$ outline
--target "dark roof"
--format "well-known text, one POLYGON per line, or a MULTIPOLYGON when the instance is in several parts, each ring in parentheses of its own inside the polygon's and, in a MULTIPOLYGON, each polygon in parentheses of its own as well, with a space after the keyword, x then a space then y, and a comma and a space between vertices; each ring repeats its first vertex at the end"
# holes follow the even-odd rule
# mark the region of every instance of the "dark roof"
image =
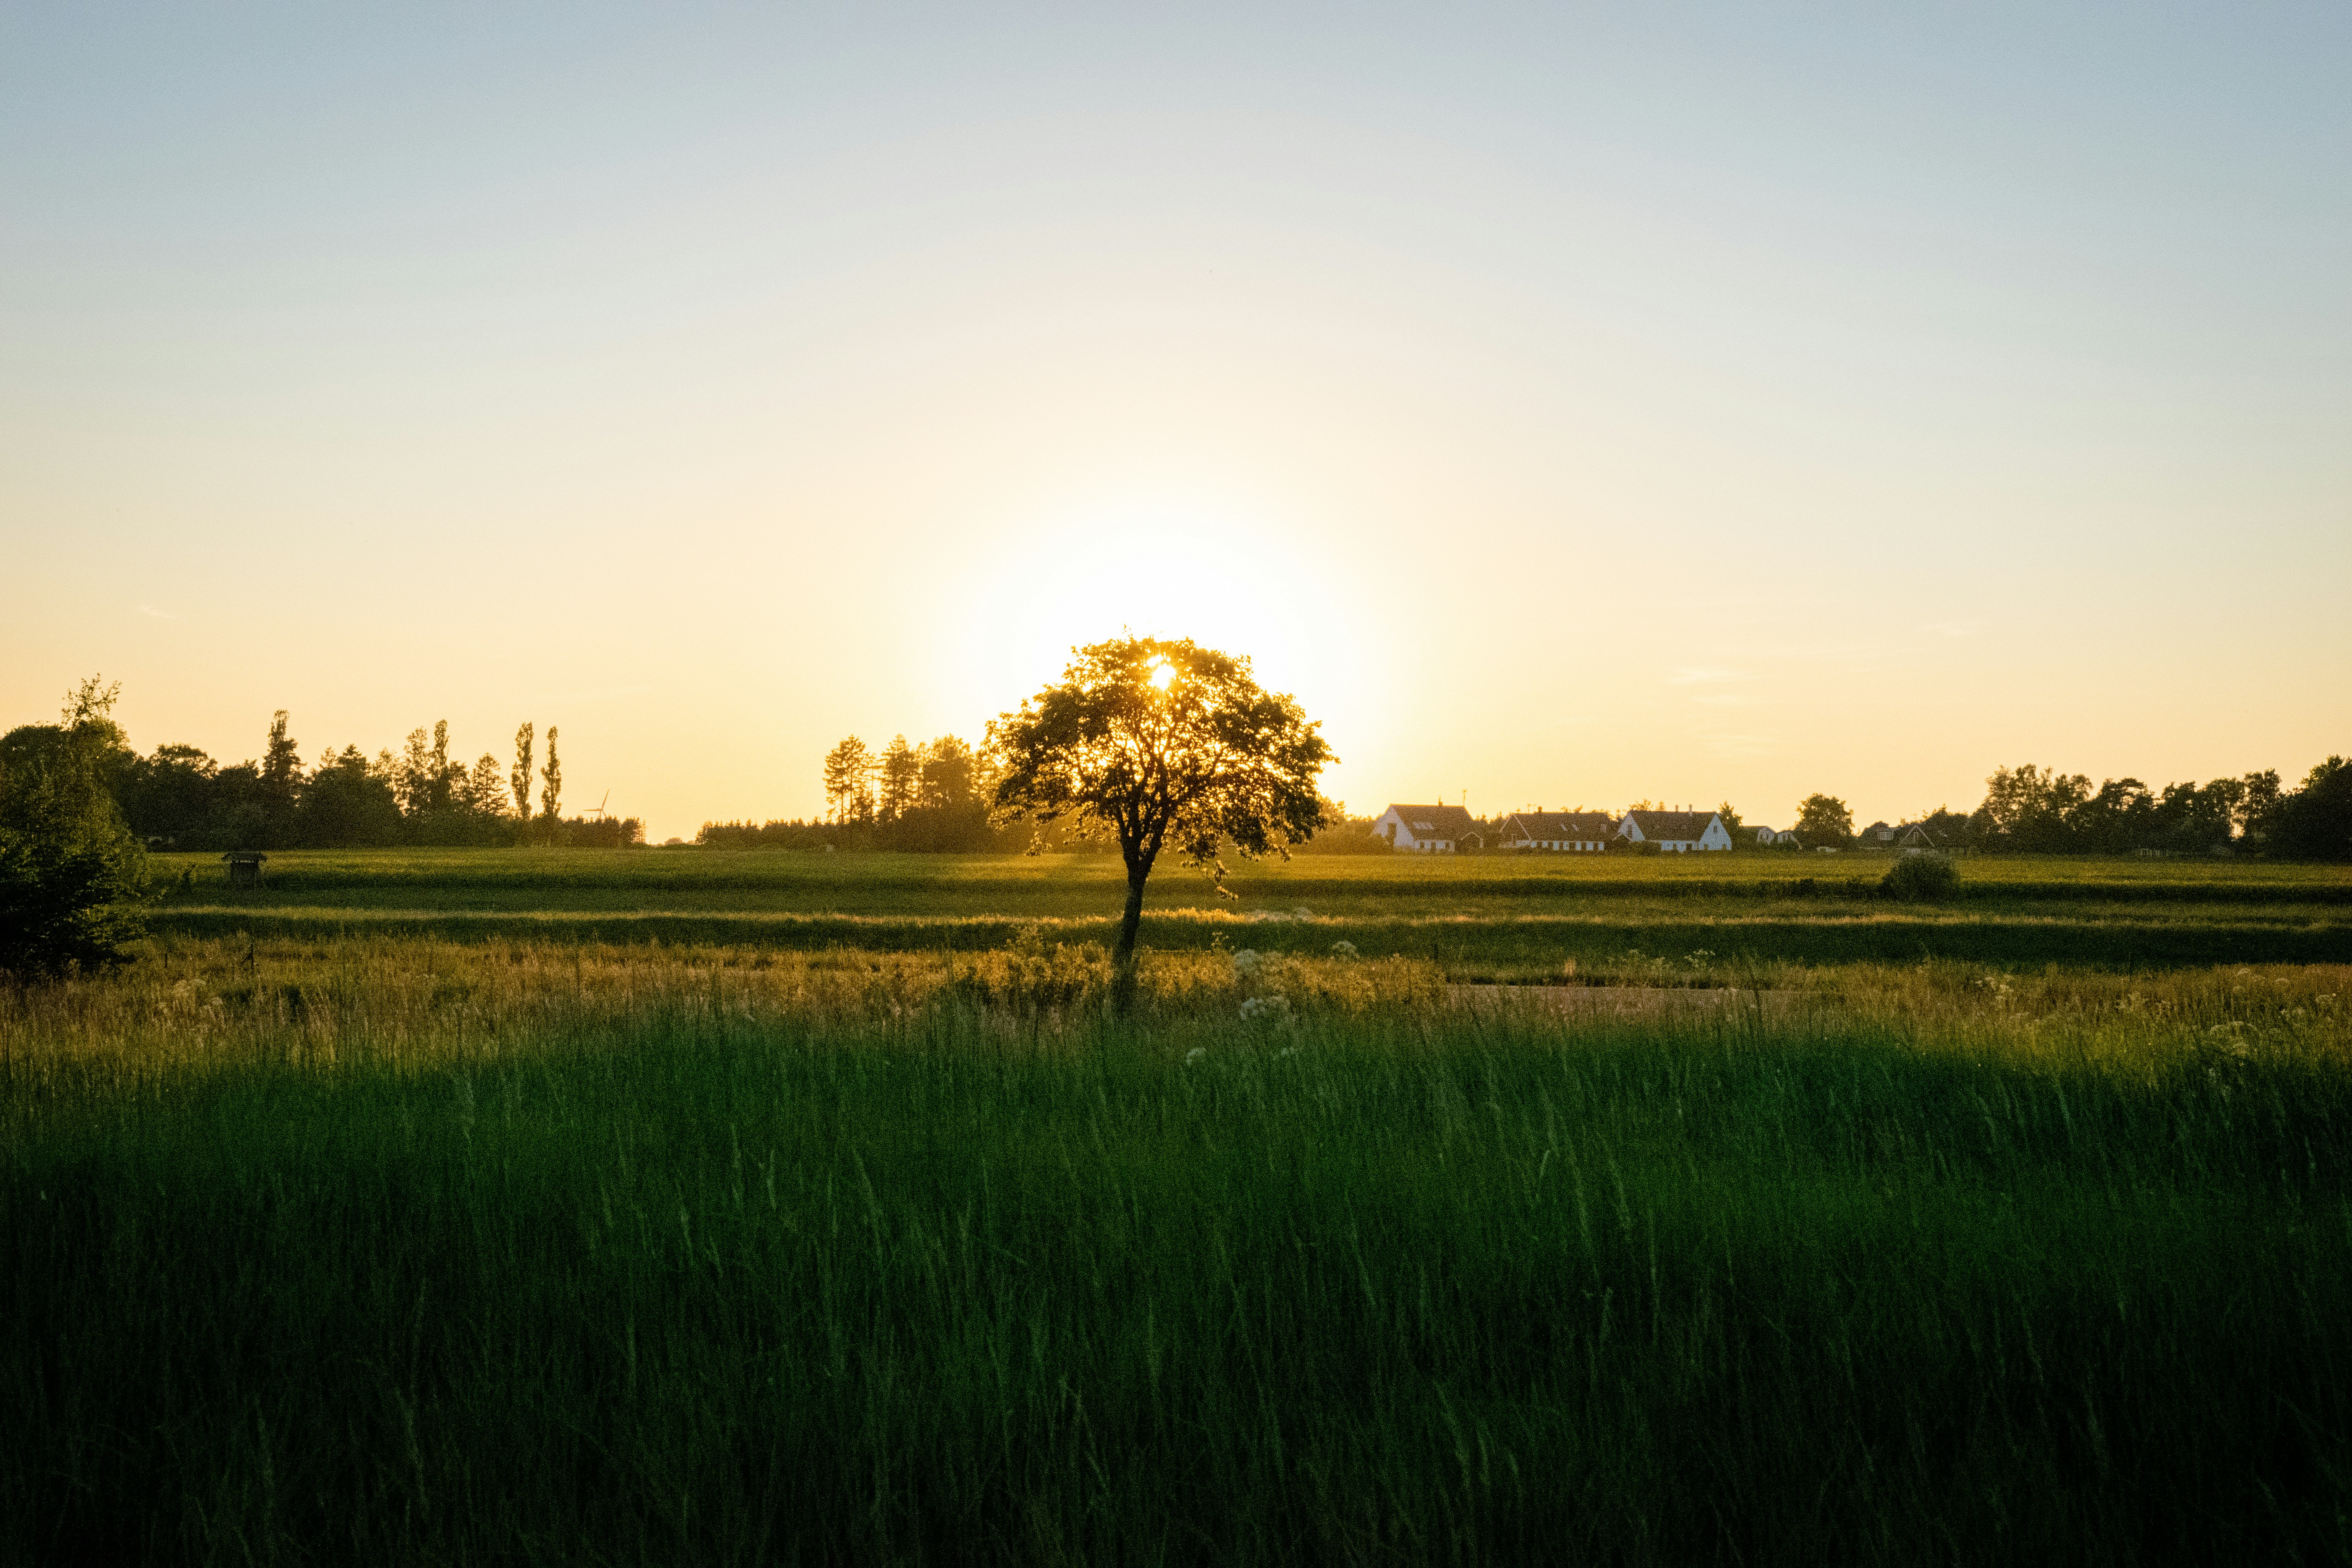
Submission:
POLYGON ((1703 812, 1648 811, 1628 811, 1623 821, 1636 826, 1643 840, 1652 841, 1696 841, 1703 836, 1707 826, 1719 815, 1714 811, 1703 812))
POLYGON ((1458 840, 1465 834, 1475 830, 1475 820, 1460 805, 1392 804, 1388 809, 1402 820, 1416 839, 1427 837, 1458 840))
POLYGON ((1616 820, 1605 812, 1519 812, 1505 817, 1499 837, 1505 841, 1585 841, 1604 839, 1615 833, 1616 820))

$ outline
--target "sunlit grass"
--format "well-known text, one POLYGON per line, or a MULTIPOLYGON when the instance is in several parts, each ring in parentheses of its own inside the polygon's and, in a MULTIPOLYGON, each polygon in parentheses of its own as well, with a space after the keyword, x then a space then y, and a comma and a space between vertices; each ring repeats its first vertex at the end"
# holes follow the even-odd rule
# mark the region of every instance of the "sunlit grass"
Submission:
MULTIPOLYGON (((2352 961, 2352 880, 2340 868, 2242 863, 1970 858, 1958 899, 1912 904, 1878 896, 1887 856, 1819 858, 1758 854, 1704 857, 1314 858, 1247 867, 1235 877, 1238 901, 1217 900, 1200 879, 1171 872, 1154 879, 1140 939, 1162 950, 1205 950, 1216 942, 1312 955, 1345 941, 1364 952, 1428 960, 1454 979, 1526 982, 1632 972, 1646 955, 1709 951, 1735 963, 1832 964, 1936 959, 2011 967, 2055 963, 2126 972, 2229 963, 2352 961)), ((368 851, 274 856, 267 887, 232 893, 208 860, 165 858, 157 930, 195 938, 252 934, 264 940, 431 937, 470 942, 618 942, 981 952, 1001 948, 1033 927, 1066 944, 1109 941, 1122 894, 1115 857, 982 858, 755 852, 368 851)))
MULTIPOLYGON (((485 908, 625 908, 633 897, 663 908, 1070 915, 1117 903, 1125 871, 1115 854, 994 857, 683 849, 624 851, 520 850, 284 851, 270 856, 264 888, 235 900, 419 907, 453 907, 450 898, 470 898, 485 908)), ((1507 912, 1569 900, 1714 898, 1833 900, 1870 897, 1893 858, 1880 853, 1828 857, 1761 854, 1650 857, 1557 855, 1302 857, 1241 864, 1229 879, 1245 911, 1308 906, 1328 913, 1507 912)), ((2119 858, 1973 857, 1961 865, 1969 897, 1981 900, 2352 904, 2352 880, 2341 868, 2242 860, 2144 860, 2119 858)), ((174 887, 184 875, 198 902, 218 902, 231 894, 217 856, 158 855, 159 878, 174 887)), ((1203 878, 1171 867, 1152 880, 1155 907, 1221 904, 1203 878)))

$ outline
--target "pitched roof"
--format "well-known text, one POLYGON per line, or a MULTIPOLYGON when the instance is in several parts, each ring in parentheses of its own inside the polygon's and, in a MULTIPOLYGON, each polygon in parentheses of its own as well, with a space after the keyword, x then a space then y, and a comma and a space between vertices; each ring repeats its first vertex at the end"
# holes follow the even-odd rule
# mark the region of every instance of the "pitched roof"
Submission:
POLYGON ((1432 837, 1457 841, 1465 834, 1475 830, 1475 821, 1463 806, 1441 805, 1391 805, 1387 810, 1399 817, 1416 839, 1432 837))
POLYGON ((1643 811, 1628 811, 1623 820, 1637 828, 1643 839, 1650 841, 1696 841, 1703 836, 1706 828, 1719 815, 1715 812, 1643 811))
POLYGON ((1616 820, 1604 812, 1519 812, 1505 817, 1499 835, 1504 841, 1591 841, 1607 838, 1616 831, 1616 820))

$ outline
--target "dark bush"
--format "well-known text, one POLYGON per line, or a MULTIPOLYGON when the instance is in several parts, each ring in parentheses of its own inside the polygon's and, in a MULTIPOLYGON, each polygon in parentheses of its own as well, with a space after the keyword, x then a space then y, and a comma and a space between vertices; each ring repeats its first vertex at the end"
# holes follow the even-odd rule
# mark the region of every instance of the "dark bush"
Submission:
POLYGON ((134 904, 143 890, 145 862, 142 847, 126 826, 104 777, 107 759, 121 746, 121 731, 107 716, 114 695, 93 679, 70 698, 64 724, 21 726, 0 738, 0 972, 22 980, 110 966, 125 958, 124 945, 142 932, 134 904))
POLYGON ((1900 856, 1879 882, 1880 894, 1906 901, 1936 901, 1957 896, 1961 885, 1957 863, 1945 856, 1927 853, 1912 853, 1900 856))

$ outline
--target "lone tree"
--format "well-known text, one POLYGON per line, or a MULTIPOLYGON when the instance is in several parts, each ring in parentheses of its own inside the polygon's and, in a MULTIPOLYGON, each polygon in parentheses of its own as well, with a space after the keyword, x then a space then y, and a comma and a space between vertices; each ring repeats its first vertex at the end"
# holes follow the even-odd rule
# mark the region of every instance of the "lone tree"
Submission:
POLYGON ((1795 829, 1801 842, 1809 847, 1843 846, 1852 839, 1853 832, 1851 811, 1843 800, 1817 792, 1801 802, 1795 829))
POLYGON ((1205 868, 1225 896, 1221 845, 1250 858, 1308 839, 1324 819, 1317 776, 1335 757, 1292 697, 1265 692, 1252 678, 1250 662, 1192 642, 1129 637, 1082 647, 1061 680, 989 724, 989 739, 1004 769, 993 793, 993 814, 1001 823, 1066 824, 1076 837, 1115 837, 1128 871, 1127 897, 1116 952, 1118 1005, 1132 1000, 1135 948, 1147 879, 1164 848, 1174 847, 1188 866, 1205 868))

